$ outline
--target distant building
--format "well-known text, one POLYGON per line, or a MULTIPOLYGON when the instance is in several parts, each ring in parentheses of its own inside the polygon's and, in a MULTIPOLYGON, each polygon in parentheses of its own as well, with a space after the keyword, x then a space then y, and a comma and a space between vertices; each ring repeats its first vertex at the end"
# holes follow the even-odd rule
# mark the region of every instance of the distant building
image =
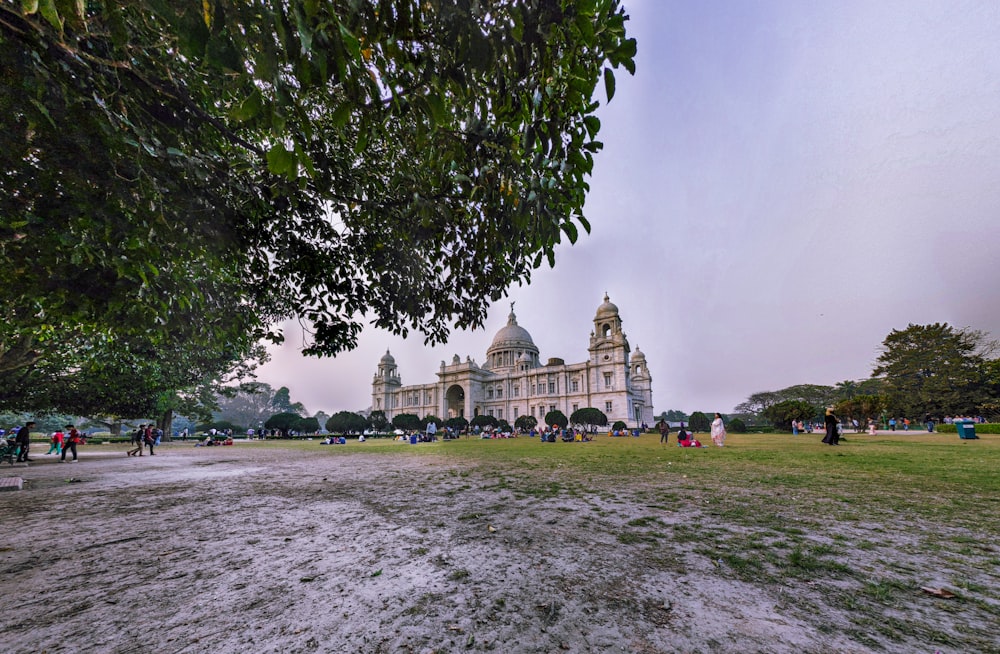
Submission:
POLYGON ((653 423, 651 380, 644 355, 637 347, 633 356, 622 326, 618 308, 605 296, 594 317, 587 362, 567 364, 560 358, 550 358, 543 364, 530 334, 518 324, 512 308, 507 325, 498 331, 486 353, 486 361, 480 366, 469 356, 463 361, 456 354, 449 365, 441 361, 436 383, 403 386, 395 362, 389 351, 381 358, 373 381, 372 410, 381 410, 389 420, 399 414, 434 415, 444 419, 460 416, 470 420, 477 415, 487 415, 513 423, 521 415, 531 415, 541 423, 548 412, 559 409, 568 417, 578 409, 592 407, 603 411, 611 423, 620 420, 631 426, 653 423))

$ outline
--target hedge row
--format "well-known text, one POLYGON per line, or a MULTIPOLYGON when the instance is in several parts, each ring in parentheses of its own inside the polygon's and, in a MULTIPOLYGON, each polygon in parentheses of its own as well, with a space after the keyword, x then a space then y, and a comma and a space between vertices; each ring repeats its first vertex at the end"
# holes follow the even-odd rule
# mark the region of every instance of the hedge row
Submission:
MULTIPOLYGON (((976 434, 1000 434, 1000 423, 985 423, 981 424, 975 424, 974 426, 976 434)), ((935 430, 944 433, 957 433, 957 427, 953 424, 940 424, 935 426, 935 430)))

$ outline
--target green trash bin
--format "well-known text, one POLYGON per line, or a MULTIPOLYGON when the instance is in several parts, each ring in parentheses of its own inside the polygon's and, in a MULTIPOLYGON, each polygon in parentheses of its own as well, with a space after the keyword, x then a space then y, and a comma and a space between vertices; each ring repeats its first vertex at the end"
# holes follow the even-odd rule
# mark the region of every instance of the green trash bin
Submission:
POLYGON ((975 432, 975 422, 971 420, 954 421, 960 439, 979 439, 975 432))

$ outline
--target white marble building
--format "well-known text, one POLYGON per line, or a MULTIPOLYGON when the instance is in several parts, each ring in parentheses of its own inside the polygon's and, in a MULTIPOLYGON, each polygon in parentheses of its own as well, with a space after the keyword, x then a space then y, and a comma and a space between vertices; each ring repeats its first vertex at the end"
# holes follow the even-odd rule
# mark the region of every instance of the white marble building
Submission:
POLYGON ((561 358, 550 358, 544 364, 528 331, 518 324, 512 309, 507 325, 498 331, 486 353, 486 360, 481 366, 468 356, 463 362, 457 354, 449 364, 442 360, 436 382, 403 386, 394 358, 387 351, 380 361, 373 382, 372 410, 381 410, 390 421, 397 414, 434 415, 444 419, 460 416, 470 420, 480 414, 490 415, 513 424, 520 415, 532 415, 541 423, 549 411, 560 410, 568 417, 578 409, 592 407, 603 411, 611 423, 620 420, 631 426, 653 423, 651 380, 644 355, 637 347, 633 355, 623 330, 618 308, 606 297, 595 313, 586 362, 566 364, 561 358))

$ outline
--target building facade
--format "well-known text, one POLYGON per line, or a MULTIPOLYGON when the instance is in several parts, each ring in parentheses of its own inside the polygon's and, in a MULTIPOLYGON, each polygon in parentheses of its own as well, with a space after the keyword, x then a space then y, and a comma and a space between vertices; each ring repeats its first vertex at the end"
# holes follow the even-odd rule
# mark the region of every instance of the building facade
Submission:
POLYGON ((560 410, 568 417, 578 409, 592 407, 603 411, 611 423, 620 420, 631 426, 653 423, 651 380, 644 355, 637 347, 633 355, 623 330, 618 308, 605 296, 594 317, 586 361, 568 364, 559 358, 550 358, 544 363, 529 333, 518 324, 512 308, 507 325, 498 331, 486 353, 485 362, 480 366, 469 356, 463 361, 456 354, 450 363, 441 362, 435 383, 403 386, 394 358, 387 352, 380 360, 373 382, 372 411, 382 411, 389 420, 398 414, 434 415, 443 419, 463 417, 469 420, 478 415, 489 415, 513 424, 519 416, 531 415, 541 424, 549 411, 560 410))

